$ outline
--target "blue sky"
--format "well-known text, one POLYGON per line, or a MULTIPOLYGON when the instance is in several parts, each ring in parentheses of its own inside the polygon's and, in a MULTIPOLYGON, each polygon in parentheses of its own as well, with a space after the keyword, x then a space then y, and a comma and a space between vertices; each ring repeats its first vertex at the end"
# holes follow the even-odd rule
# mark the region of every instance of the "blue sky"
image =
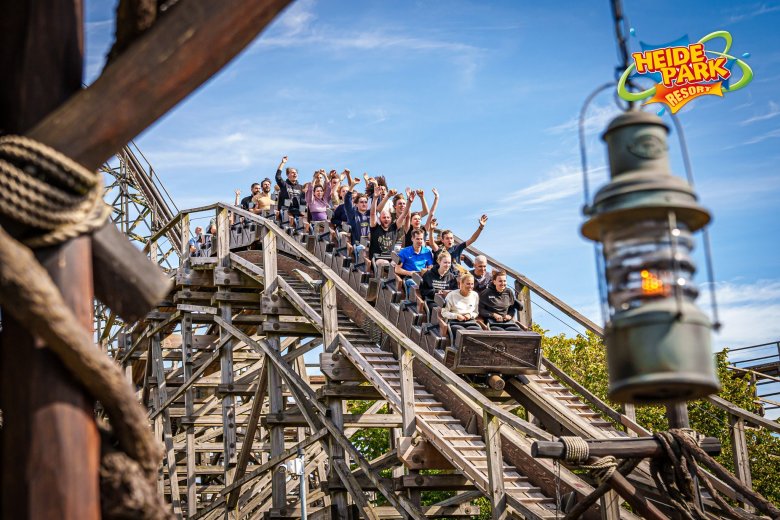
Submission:
MULTIPOLYGON (((236 60, 136 140, 181 208, 231 199, 235 187, 247 191, 250 183, 273 174, 281 156, 287 154, 304 178, 320 167, 388 175, 392 186, 437 187, 442 196, 438 222, 464 236, 470 234, 483 211, 491 217, 477 246, 527 275, 600 323, 592 245, 580 237, 582 194, 576 122, 583 100, 596 86, 613 79, 617 59, 609 2, 337 1, 300 0, 292 5, 236 60)), ((780 229, 780 88, 780 3, 624 1, 625 12, 637 36, 629 40, 634 51, 640 42, 665 43, 686 34, 694 41, 715 30, 726 29, 734 36, 733 54, 747 53, 756 78, 747 88, 721 98, 707 97, 693 102, 681 112, 701 202, 715 214, 710 228, 723 331, 714 337, 714 345, 736 347, 780 339, 780 285, 778 236, 780 229)), ((86 81, 94 81, 112 38, 115 1, 86 1, 86 81)), ((598 136, 618 110, 611 93, 596 98, 588 117, 588 156, 592 171, 592 192, 605 181, 605 150, 598 136)), ((673 171, 684 174, 675 133, 670 138, 673 171)), ((534 315, 550 328, 556 327, 537 308, 534 315)), ((708 300, 700 297, 701 307, 709 312, 708 300)), ((702 269, 696 281, 706 280, 702 269)))

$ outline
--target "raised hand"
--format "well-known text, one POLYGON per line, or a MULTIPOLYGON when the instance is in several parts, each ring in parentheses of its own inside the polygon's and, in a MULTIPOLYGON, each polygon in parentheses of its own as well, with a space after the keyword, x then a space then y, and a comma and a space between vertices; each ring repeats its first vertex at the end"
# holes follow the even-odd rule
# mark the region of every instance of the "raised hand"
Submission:
POLYGON ((391 197, 395 196, 398 192, 396 189, 390 189, 388 193, 389 196, 391 197))
POLYGON ((413 193, 411 189, 412 188, 407 187, 405 190, 405 192, 408 199, 412 194, 413 193))
POLYGON ((434 193, 435 198, 438 198, 439 196, 439 194, 436 188, 433 188, 432 191, 433 195, 434 193))
POLYGON ((479 221, 479 225, 483 227, 486 223, 488 219, 488 216, 484 214, 480 217, 479 221))
POLYGON ((240 188, 235 190, 235 195, 238 196, 240 196, 241 192, 240 188))
POLYGON ((424 190, 420 189, 415 190, 415 191, 418 197, 424 197, 424 190))
POLYGON ((288 157, 287 156, 283 156, 282 160, 281 161, 282 163, 286 163, 288 159, 288 157))

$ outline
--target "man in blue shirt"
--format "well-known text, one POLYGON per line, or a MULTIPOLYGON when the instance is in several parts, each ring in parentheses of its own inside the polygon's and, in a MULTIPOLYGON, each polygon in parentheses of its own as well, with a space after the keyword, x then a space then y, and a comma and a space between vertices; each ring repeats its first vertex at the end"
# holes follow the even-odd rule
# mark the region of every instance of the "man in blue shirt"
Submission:
POLYGON ((395 266, 395 272, 404 282, 407 299, 411 298, 410 297, 411 288, 416 287, 415 281, 411 278, 412 273, 417 272, 423 274, 429 270, 434 264, 433 254, 430 248, 424 245, 424 232, 422 229, 412 230, 412 245, 402 249, 398 252, 399 258, 399 264, 395 266))

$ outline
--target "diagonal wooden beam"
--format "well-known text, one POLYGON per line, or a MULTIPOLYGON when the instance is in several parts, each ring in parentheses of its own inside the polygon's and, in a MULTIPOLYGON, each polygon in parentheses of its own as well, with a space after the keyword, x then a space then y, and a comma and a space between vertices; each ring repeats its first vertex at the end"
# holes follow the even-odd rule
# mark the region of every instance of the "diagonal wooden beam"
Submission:
MULTIPOLYGON (((358 464, 375 486, 396 509, 403 510, 412 518, 416 520, 421 520, 425 518, 419 508, 405 497, 395 494, 393 490, 380 480, 376 472, 373 472, 365 458, 354 446, 345 435, 343 431, 336 427, 327 416, 327 410, 323 404, 318 401, 315 393, 303 381, 282 358, 280 354, 264 341, 254 341, 240 330, 219 317, 215 317, 215 323, 237 338, 249 345, 255 346, 263 351, 271 362, 275 365, 290 388, 297 396, 297 402, 307 421, 311 421, 313 429, 318 429, 313 425, 326 428, 330 434, 358 464)), ((347 478, 354 478, 350 472, 347 478)))
MULTIPOLYGON (((243 445, 239 455, 232 484, 241 480, 245 473, 251 452, 254 437, 256 432, 267 387, 268 371, 267 363, 263 363, 262 369, 258 379, 258 384, 253 398, 253 402, 245 432, 243 445)), ((235 508, 239 498, 241 486, 239 485, 228 497, 227 504, 229 509, 235 508)))

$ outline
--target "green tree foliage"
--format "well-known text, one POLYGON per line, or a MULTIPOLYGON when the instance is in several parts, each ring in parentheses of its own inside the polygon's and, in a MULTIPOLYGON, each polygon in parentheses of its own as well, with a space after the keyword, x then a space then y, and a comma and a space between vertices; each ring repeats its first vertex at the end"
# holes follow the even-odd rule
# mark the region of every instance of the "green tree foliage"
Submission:
MULTIPOLYGON (((564 335, 551 336, 542 330, 538 330, 543 336, 543 351, 545 356, 594 394, 615 408, 620 406, 607 400, 608 378, 605 351, 602 341, 597 335, 588 332, 586 336, 571 338, 564 335)), ((748 428, 746 432, 748 450, 754 489, 776 504, 780 503, 780 438, 764 429, 748 428)), ((705 435, 720 438, 723 453, 715 459, 733 473, 733 451, 730 432, 730 426, 727 412, 704 400, 689 402, 688 407, 691 427, 705 435)), ((715 355, 716 369, 722 385, 721 397, 744 409, 757 413, 759 409, 754 399, 755 393, 748 379, 728 370, 727 349, 715 355)), ((664 408, 659 406, 641 406, 636 408, 637 422, 652 432, 669 429, 664 408)))

